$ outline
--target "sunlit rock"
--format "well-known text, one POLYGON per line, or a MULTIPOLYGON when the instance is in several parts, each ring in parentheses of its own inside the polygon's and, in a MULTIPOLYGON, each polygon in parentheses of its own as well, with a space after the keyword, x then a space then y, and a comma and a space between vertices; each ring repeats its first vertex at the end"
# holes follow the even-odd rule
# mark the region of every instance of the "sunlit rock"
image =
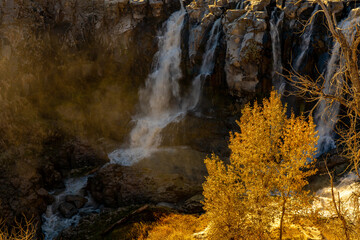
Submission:
POLYGON ((244 92, 248 92, 253 93, 259 81, 258 76, 259 69, 258 68, 262 54, 263 46, 263 37, 267 27, 266 20, 267 16, 266 12, 261 11, 249 12, 241 16, 244 12, 240 10, 228 10, 224 22, 224 29, 227 43, 226 60, 225 68, 227 75, 227 83, 233 95, 240 95, 244 92))
POLYGON ((222 10, 221 7, 214 5, 210 5, 208 6, 209 8, 210 13, 211 13, 216 16, 218 17, 219 16, 222 14, 222 10))
POLYGON ((251 2, 249 3, 251 4, 246 7, 247 10, 257 11, 261 11, 265 9, 265 7, 266 7, 270 4, 271 0, 253 0, 248 2, 251 2))
POLYGON ((216 5, 222 7, 227 7, 228 3, 228 0, 216 0, 216 5))
POLYGON ((344 1, 340 0, 327 0, 326 3, 326 4, 328 7, 330 12, 334 14, 336 14, 340 12, 344 9, 344 1))
POLYGON ((308 9, 312 7, 313 3, 308 1, 304 2, 295 0, 287 0, 285 3, 284 11, 287 18, 293 19, 301 15, 301 13, 308 9))
POLYGON ((226 11, 226 15, 225 16, 226 20, 224 21, 229 22, 233 22, 233 21, 246 13, 246 10, 230 9, 226 11))

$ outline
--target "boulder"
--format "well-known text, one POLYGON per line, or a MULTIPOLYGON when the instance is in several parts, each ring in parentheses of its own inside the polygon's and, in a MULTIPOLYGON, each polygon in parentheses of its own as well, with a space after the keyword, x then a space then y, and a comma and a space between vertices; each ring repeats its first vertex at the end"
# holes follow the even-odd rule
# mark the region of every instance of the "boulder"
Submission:
POLYGON ((63 217, 67 218, 71 218, 73 216, 78 213, 78 211, 75 205, 67 202, 64 202, 60 204, 58 208, 59 212, 63 215, 63 217))
POLYGON ((68 195, 65 197, 65 201, 74 205, 78 209, 82 208, 88 201, 85 197, 78 195, 68 195))

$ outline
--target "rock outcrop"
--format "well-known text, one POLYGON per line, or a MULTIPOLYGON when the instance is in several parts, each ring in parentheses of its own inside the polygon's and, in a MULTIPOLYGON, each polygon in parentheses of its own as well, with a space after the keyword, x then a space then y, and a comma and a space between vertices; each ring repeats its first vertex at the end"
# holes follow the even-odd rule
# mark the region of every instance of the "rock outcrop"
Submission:
POLYGON ((187 180, 182 176, 178 174, 153 174, 150 170, 133 167, 129 167, 117 165, 108 165, 103 168, 93 177, 88 180, 88 188, 91 194, 96 201, 110 207, 119 207, 133 204, 148 203, 161 203, 159 202, 175 203, 183 201, 197 193, 202 191, 201 183, 194 184, 194 183, 187 180))

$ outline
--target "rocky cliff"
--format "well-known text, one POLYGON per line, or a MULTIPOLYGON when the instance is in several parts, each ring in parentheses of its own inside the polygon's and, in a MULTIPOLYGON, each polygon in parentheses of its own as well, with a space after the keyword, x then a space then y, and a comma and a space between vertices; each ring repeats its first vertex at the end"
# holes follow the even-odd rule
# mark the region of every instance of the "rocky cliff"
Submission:
MULTIPOLYGON (((27 1, 5 0, 0 2, 0 110, 4 113, 0 117, 0 158, 5 173, 0 178, 0 217, 6 217, 10 223, 23 212, 36 216, 37 221, 53 200, 47 191, 62 186, 62 179, 87 171, 104 164, 107 160, 103 153, 126 141, 126 137, 134 124, 130 118, 137 112, 138 90, 151 70, 162 26, 171 13, 181 8, 178 0, 49 0, 27 1)), ((319 14, 304 28, 308 20, 316 13, 317 5, 311 1, 279 0, 219 0, 213 1, 199 0, 191 2, 185 1, 186 14, 181 39, 182 60, 181 64, 182 76, 180 86, 182 94, 191 86, 191 80, 200 73, 204 52, 214 22, 221 17, 221 33, 214 60, 215 66, 212 74, 201 76, 204 81, 199 111, 190 112, 182 121, 171 124, 164 129, 163 145, 188 145, 202 153, 208 154, 214 151, 218 154, 228 156, 226 145, 229 131, 235 129, 234 120, 240 114, 241 106, 254 98, 266 95, 272 87, 292 90, 281 75, 292 69, 315 78, 324 71, 333 42, 323 23, 323 14, 319 14)), ((110 165, 104 168, 89 181, 88 189, 98 202, 113 207, 136 203, 169 201, 174 204, 200 192, 204 169, 201 165, 193 174, 202 174, 191 182, 191 173, 184 178, 177 173, 157 175, 148 172, 142 175, 146 166, 140 169, 110 165)), ((351 10, 360 5, 355 1, 328 0, 327 5, 338 22, 345 18, 351 10)), ((286 101, 299 113, 308 107, 301 99, 290 97, 286 101)), ((358 10, 352 15, 359 18, 358 10)))

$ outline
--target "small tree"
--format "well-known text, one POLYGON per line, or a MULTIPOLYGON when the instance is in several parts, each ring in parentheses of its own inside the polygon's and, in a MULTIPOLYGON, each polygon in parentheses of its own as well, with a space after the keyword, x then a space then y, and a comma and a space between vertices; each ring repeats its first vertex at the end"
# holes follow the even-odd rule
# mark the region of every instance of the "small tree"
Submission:
POLYGON ((292 213, 303 208, 308 202, 308 192, 303 190, 304 186, 308 184, 306 178, 316 173, 313 167, 314 161, 313 156, 316 150, 315 146, 317 139, 312 118, 307 121, 302 117, 297 118, 293 115, 288 119, 285 113, 286 109, 282 105, 279 95, 273 91, 269 99, 263 101, 263 107, 256 103, 251 108, 248 104, 244 109, 241 119, 237 122, 241 131, 231 134, 229 148, 231 149, 230 164, 226 165, 213 155, 205 160, 209 175, 204 183, 205 209, 211 221, 209 237, 216 239, 240 239, 246 237, 246 239, 266 239, 274 237, 272 231, 276 218, 279 219, 279 238, 282 239, 283 226, 290 209, 292 213))

